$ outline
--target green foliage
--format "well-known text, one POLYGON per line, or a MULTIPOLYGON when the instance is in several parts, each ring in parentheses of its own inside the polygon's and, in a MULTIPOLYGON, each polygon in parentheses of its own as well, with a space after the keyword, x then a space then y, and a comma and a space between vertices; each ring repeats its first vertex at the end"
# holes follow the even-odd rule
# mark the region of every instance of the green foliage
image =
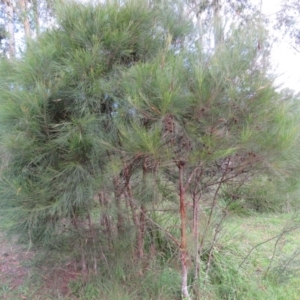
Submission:
MULTIPOLYGON (((83 277, 70 284, 70 288, 77 297, 117 299, 124 282, 128 283, 125 298, 138 299, 173 299, 180 296, 177 260, 180 256, 180 227, 178 215, 178 193, 185 197, 188 220, 181 214, 182 224, 186 223, 188 239, 192 240, 187 247, 193 269, 200 253, 195 244, 202 242, 201 259, 208 266, 205 281, 215 288, 216 295, 226 299, 239 298, 252 287, 245 286, 249 277, 240 271, 234 258, 242 253, 226 241, 218 242, 221 223, 228 212, 244 209, 237 203, 262 211, 269 211, 281 206, 279 192, 284 193, 296 190, 299 121, 294 99, 277 92, 267 71, 266 53, 261 53, 256 44, 267 37, 265 30, 253 22, 238 29, 232 27, 214 51, 203 50, 194 42, 198 37, 192 21, 186 18, 181 1, 137 1, 114 1, 104 4, 86 4, 72 3, 56 4, 57 25, 43 34, 35 41, 30 41, 20 60, 0 62, 0 154, 2 159, 0 186, 0 217, 9 224, 11 233, 19 235, 20 240, 61 255, 64 260, 70 255, 80 266, 83 277), (202 225, 198 234, 192 221, 193 212, 200 214, 204 215, 196 226, 202 225), (86 282, 84 275, 99 272, 104 277, 86 282), (177 187, 180 179, 184 189, 177 187), (270 190, 275 191, 270 200, 270 190)), ((190 283, 196 280, 190 271, 190 283)))
MULTIPOLYGON (((130 2, 123 5, 108 4, 104 5, 80 4, 76 3, 64 5, 60 5, 56 8, 58 21, 58 27, 45 33, 36 41, 32 41, 20 61, 10 63, 3 61, 1 67, 6 77, 1 78, 1 120, 2 158, 8 167, 3 171, 1 193, 3 200, 0 205, 7 208, 5 216, 14 220, 13 231, 20 233, 23 239, 27 238, 32 241, 49 240, 56 231, 61 219, 85 216, 95 205, 93 198, 102 183, 100 181, 95 188, 95 178, 100 178, 109 160, 111 147, 108 143, 118 143, 118 137, 113 118, 124 105, 124 100, 118 96, 118 81, 122 71, 139 61, 146 62, 164 47, 165 41, 169 35, 181 37, 178 21, 173 35, 172 29, 175 23, 170 14, 166 20, 158 8, 148 8, 145 0, 137 4, 130 2)), ((147 141, 153 139, 155 132, 147 137, 148 133, 140 131, 141 143, 140 147, 147 147, 147 141)))

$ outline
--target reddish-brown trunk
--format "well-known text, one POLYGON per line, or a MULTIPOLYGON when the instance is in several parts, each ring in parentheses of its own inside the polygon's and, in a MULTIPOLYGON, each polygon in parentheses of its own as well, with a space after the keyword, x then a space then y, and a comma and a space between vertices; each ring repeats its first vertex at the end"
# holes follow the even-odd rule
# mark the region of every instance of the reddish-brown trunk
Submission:
POLYGON ((142 258, 143 256, 143 239, 142 232, 140 226, 140 219, 137 213, 137 208, 134 202, 132 192, 131 187, 128 183, 126 189, 126 194, 129 202, 132 214, 133 222, 136 228, 136 257, 138 260, 142 258))
POLYGON ((129 184, 128 184, 126 188, 126 193, 125 193, 131 209, 132 217, 133 222, 135 226, 139 226, 139 221, 138 216, 136 212, 136 207, 134 203, 133 198, 131 187, 129 184))
POLYGON ((187 247, 186 226, 186 218, 185 197, 185 190, 183 182, 183 174, 185 162, 184 161, 180 161, 178 162, 179 174, 179 186, 180 204, 180 208, 181 230, 181 236, 180 251, 180 255, 182 270, 182 275, 181 273, 182 281, 182 294, 183 298, 189 300, 191 299, 188 290, 187 279, 188 275, 187 256, 188 256, 187 251, 187 247))
POLYGON ((194 278, 196 282, 199 276, 200 267, 199 252, 199 200, 195 194, 193 197, 193 236, 195 243, 195 271, 194 278))
POLYGON ((193 235, 195 239, 198 235, 198 220, 199 208, 199 204, 198 199, 195 198, 197 197, 193 197, 193 235))
POLYGON ((144 254, 144 242, 146 222, 145 218, 146 210, 145 206, 143 205, 141 205, 141 210, 140 214, 139 227, 140 235, 139 233, 140 240, 139 245, 140 247, 138 251, 139 258, 143 258, 144 254))
POLYGON ((114 192, 116 205, 117 211, 117 226, 118 234, 122 234, 124 231, 124 220, 121 207, 121 202, 122 190, 119 176, 116 176, 113 181, 114 183, 114 192))
POLYGON ((93 245, 93 266, 94 274, 96 275, 98 272, 97 256, 96 247, 96 235, 92 221, 90 213, 88 211, 88 221, 90 233, 92 239, 93 245))
MULTIPOLYGON (((100 224, 104 226, 106 235, 110 244, 111 246, 112 244, 112 240, 113 232, 109 216, 108 215, 105 211, 100 217, 100 224)), ((108 204, 108 200, 105 191, 102 191, 98 194, 100 206, 102 206, 104 209, 107 208, 108 204)))

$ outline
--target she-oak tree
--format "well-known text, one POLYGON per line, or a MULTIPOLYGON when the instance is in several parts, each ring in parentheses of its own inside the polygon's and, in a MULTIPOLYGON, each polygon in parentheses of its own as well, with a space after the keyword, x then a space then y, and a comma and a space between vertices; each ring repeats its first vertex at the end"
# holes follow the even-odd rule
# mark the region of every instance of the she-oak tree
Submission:
MULTIPOLYGON (((181 269, 183 298, 190 299, 188 272, 193 266, 195 281, 199 277, 200 261, 206 236, 199 228, 199 209, 202 199, 209 191, 211 207, 207 215, 206 230, 210 227, 214 207, 225 189, 235 193, 245 183, 258 176, 262 178, 278 175, 284 180, 295 168, 294 154, 298 132, 295 113, 291 110, 289 101, 277 93, 261 62, 264 55, 256 45, 263 40, 264 31, 256 24, 249 22, 247 26, 231 30, 223 39, 213 53, 200 49, 193 23, 182 16, 180 7, 159 2, 128 1, 123 4, 107 4, 103 5, 75 4, 60 5, 58 11, 58 25, 28 44, 28 48, 20 59, 1 62, 1 86, 0 123, 2 166, 1 187, 1 210, 11 223, 11 232, 16 233, 25 241, 42 245, 53 243, 58 235, 67 234, 62 225, 67 226, 76 236, 73 246, 82 252, 81 263, 83 273, 90 267, 96 274, 103 250, 96 246, 104 238, 112 250, 115 241, 129 229, 135 233, 134 257, 139 263, 146 259, 145 253, 157 248, 149 228, 155 226, 178 247, 181 269), (152 212, 169 201, 177 203, 180 221, 179 231, 170 232, 152 220, 152 212), (195 248, 192 252, 187 245, 188 235, 193 235, 195 248), (188 207, 192 207, 192 230, 188 226, 188 207), (89 246, 93 251, 91 261, 87 261, 85 251, 89 246)), ((210 250, 206 271, 208 275, 212 256, 210 250)))

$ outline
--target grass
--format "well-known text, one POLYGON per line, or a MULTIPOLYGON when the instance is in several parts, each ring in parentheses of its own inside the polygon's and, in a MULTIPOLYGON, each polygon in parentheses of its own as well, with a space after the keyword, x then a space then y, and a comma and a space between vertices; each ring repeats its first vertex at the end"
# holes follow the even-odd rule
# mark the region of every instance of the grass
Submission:
MULTIPOLYGON (((299 216, 294 216, 290 214, 258 214, 245 217, 230 216, 224 225, 213 252, 213 262, 209 273, 210 277, 205 286, 201 286, 202 299, 269 300, 298 300, 300 292, 300 248, 299 244, 300 230, 296 227, 300 224, 299 216)), ((134 269, 130 269, 129 259, 121 255, 112 262, 110 277, 102 271, 101 276, 91 277, 84 279, 79 274, 75 275, 74 271, 67 262, 57 266, 51 262, 52 266, 40 257, 32 260, 33 253, 11 242, 6 241, 2 235, 0 239, 0 298, 6 300, 28 299, 37 300, 44 299, 81 300, 85 299, 122 300, 137 300, 141 299, 152 300, 173 300, 180 299, 180 276, 177 270, 176 262, 168 260, 164 265, 158 257, 152 260, 143 274, 137 274, 134 269), (116 271, 114 276, 114 266, 116 271)))
POLYGON ((300 223, 297 223, 297 218, 287 214, 273 214, 271 215, 257 215, 253 217, 241 218, 234 217, 227 222, 228 230, 232 229, 235 233, 241 247, 244 247, 246 252, 251 250, 253 247, 258 246, 253 250, 248 259, 257 261, 258 267, 264 268, 267 267, 270 262, 273 255, 276 262, 283 256, 291 256, 299 247, 299 243, 300 227, 300 223), (259 246, 256 245, 263 243, 259 246))
POLYGON ((269 300, 299 299, 300 287, 300 269, 299 260, 296 255, 300 250, 299 241, 300 231, 298 218, 288 214, 266 214, 241 218, 234 216, 227 221, 220 243, 225 245, 225 250, 220 256, 223 261, 220 263, 224 268, 223 273, 226 273, 227 266, 227 275, 220 284, 217 293, 223 299, 254 299, 269 300), (234 269, 237 273, 232 275, 228 274, 230 267, 226 265, 226 257, 228 265, 236 265, 234 269), (233 287, 234 291, 225 291, 229 287, 233 287), (250 254, 245 261, 245 256, 250 253, 250 254), (226 252, 226 248, 232 249, 231 250, 226 252))

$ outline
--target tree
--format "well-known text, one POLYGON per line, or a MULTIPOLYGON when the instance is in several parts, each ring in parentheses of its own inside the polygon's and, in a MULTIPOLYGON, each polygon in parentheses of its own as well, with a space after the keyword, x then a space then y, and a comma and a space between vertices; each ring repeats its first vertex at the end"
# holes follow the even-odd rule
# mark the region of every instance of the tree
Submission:
POLYGON ((4 3, 6 14, 6 28, 8 35, 9 43, 8 50, 10 58, 14 58, 15 56, 15 37, 14 20, 14 11, 13 4, 11 0, 5 0, 4 3))
MULTIPOLYGON (((185 11, 172 3, 156 1, 129 1, 117 5, 113 3, 98 5, 73 3, 60 5, 57 10, 57 27, 41 35, 36 42, 31 42, 20 61, 1 62, 1 92, 0 123, 2 166, 1 189, 1 212, 5 212, 2 217, 10 218, 11 232, 16 233, 25 241, 42 246, 53 242, 60 235, 67 237, 70 231, 74 236, 72 247, 81 251, 81 268, 84 274, 91 267, 96 274, 101 259, 102 239, 111 252, 114 248, 114 242, 132 228, 135 236, 134 258, 142 274, 147 251, 156 247, 151 225, 160 231, 178 247, 182 283, 181 290, 183 298, 190 299, 189 274, 194 261, 194 283, 198 286, 200 263, 204 258, 203 246, 207 236, 199 233, 199 204, 207 193, 211 196, 205 231, 211 226, 214 210, 225 191, 234 192, 259 174, 263 178, 278 174, 284 179, 295 166, 294 157, 298 129, 295 113, 276 91, 261 61, 261 51, 256 45, 265 39, 265 31, 255 23, 248 22, 247 26, 231 29, 213 53, 195 43, 197 34, 191 20, 184 17, 185 11), (171 232, 155 221, 152 215, 173 192, 181 228, 171 232), (189 234, 197 241, 194 252, 188 248, 189 234), (188 229, 189 207, 192 207, 193 229, 188 229)), ((208 249, 205 270, 208 277, 212 259, 212 252, 218 229, 208 249)))
POLYGON ((231 32, 231 27, 239 28, 240 27, 246 26, 249 21, 259 17, 259 9, 248 0, 237 1, 225 0, 187 0, 185 9, 187 17, 197 20, 198 40, 200 47, 209 49, 213 49, 222 42, 227 32, 231 32))
POLYGON ((187 287, 187 263, 186 228, 187 216, 185 211, 187 195, 195 195, 194 206, 198 201, 193 189, 199 190, 200 197, 208 187, 214 187, 213 207, 223 188, 234 188, 248 181, 258 174, 266 176, 279 167, 275 163, 286 146, 293 147, 295 140, 293 120, 282 116, 286 103, 280 103, 279 96, 271 86, 272 82, 260 70, 262 65, 255 63, 260 55, 259 50, 254 46, 259 36, 245 28, 246 32, 233 32, 231 38, 225 41, 223 46, 210 57, 201 58, 198 53, 188 54, 184 52, 180 55, 170 50, 157 59, 156 63, 133 66, 126 75, 126 93, 135 113, 135 120, 128 133, 128 143, 122 142, 130 149, 126 150, 134 156, 147 156, 156 161, 159 169, 168 175, 168 181, 178 180, 178 192, 180 196, 181 240, 179 244, 181 252, 183 283, 183 295, 188 298, 187 287), (278 111, 273 109, 278 105, 284 105, 278 111), (197 182, 192 183, 195 177, 197 182))
POLYGON ((283 30, 283 34, 288 34, 289 36, 292 40, 292 45, 294 49, 298 52, 300 51, 298 47, 300 43, 300 30, 299 23, 300 5, 298 1, 282 1, 282 8, 276 15, 276 22, 277 20, 275 27, 277 29, 283 30))
POLYGON ((0 16, 1 20, 0 27, 0 41, 2 45, 2 52, 10 58, 14 58, 19 51, 15 51, 18 49, 26 49, 26 44, 31 38, 40 34, 40 31, 50 27, 51 23, 54 24, 53 7, 54 3, 48 0, 42 1, 31 1, 21 0, 17 1, 9 0, 4 0, 0 2, 1 9, 0 16), (15 34, 18 33, 18 38, 16 43, 15 34), (42 23, 42 26, 39 24, 42 23))
POLYGON ((25 36, 27 39, 31 37, 31 31, 29 21, 27 7, 27 1, 25 0, 20 0, 19 2, 21 13, 20 11, 21 19, 23 23, 25 34, 25 36))
MULTIPOLYGON (((68 219, 79 237, 76 241, 75 247, 83 248, 87 235, 94 239, 94 225, 90 213, 95 204, 95 195, 99 195, 99 203, 102 211, 106 210, 107 188, 104 173, 113 151, 101 141, 118 143, 118 137, 113 118, 124 108, 123 99, 115 88, 123 71, 140 61, 147 62, 163 49, 167 37, 173 35, 174 42, 189 30, 186 25, 181 28, 177 21, 167 10, 161 11, 156 8, 147 8, 147 3, 117 5, 113 4, 102 6, 75 4, 67 6, 60 6, 58 10, 58 28, 43 34, 38 41, 29 43, 22 60, 13 63, 3 62, 2 67, 5 77, 1 82, 3 117, 3 137, 8 143, 3 149, 5 160, 12 168, 5 168, 3 180, 3 195, 6 194, 12 205, 5 201, 1 204, 13 210, 18 207, 20 215, 12 214, 16 217, 12 230, 18 230, 22 239, 41 244, 50 244, 60 230, 61 220, 68 219), (89 219, 88 229, 78 225, 89 219), (168 14, 169 26, 162 14, 168 14), (6 125, 13 130, 6 132, 6 125), (19 152, 22 143, 23 155, 19 152), (10 151, 12 156, 7 156, 10 151)), ((100 227, 104 224, 107 235, 111 234, 109 220, 101 212, 101 224, 95 224, 100 227)), ((83 256, 82 269, 86 269, 83 256)))

